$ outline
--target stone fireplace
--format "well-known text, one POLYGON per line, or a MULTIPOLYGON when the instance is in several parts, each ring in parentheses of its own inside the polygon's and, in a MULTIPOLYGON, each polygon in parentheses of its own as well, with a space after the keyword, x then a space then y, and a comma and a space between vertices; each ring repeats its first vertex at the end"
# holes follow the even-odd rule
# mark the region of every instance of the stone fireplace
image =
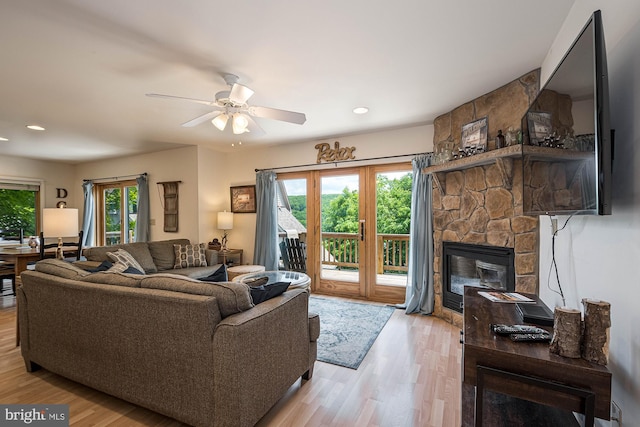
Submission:
POLYGON ((514 249, 502 247, 443 241, 442 259, 443 307, 462 313, 462 303, 465 286, 470 286, 495 290, 511 292, 515 290, 514 255, 514 249))
POLYGON ((537 294, 538 272, 538 236, 539 222, 538 217, 523 216, 522 193, 522 160, 515 158, 498 158, 492 164, 445 172, 433 173, 433 198, 432 202, 434 238, 434 280, 435 302, 434 314, 462 327, 462 317, 458 313, 443 306, 443 242, 458 242, 514 249, 514 273, 515 291, 537 294))
POLYGON ((435 299, 434 314, 462 328, 462 317, 459 312, 446 307, 443 303, 443 242, 454 242, 509 249, 513 251, 513 283, 515 291, 537 294, 538 274, 538 240, 539 218, 523 215, 523 174, 522 151, 519 145, 492 151, 497 130, 520 129, 522 117, 537 94, 539 86, 539 71, 535 70, 494 91, 473 100, 437 118, 434 122, 434 150, 441 153, 444 149, 456 151, 460 143, 461 126, 479 118, 488 117, 489 152, 484 153, 427 168, 433 178, 433 196, 432 200, 434 240, 434 287, 435 299))

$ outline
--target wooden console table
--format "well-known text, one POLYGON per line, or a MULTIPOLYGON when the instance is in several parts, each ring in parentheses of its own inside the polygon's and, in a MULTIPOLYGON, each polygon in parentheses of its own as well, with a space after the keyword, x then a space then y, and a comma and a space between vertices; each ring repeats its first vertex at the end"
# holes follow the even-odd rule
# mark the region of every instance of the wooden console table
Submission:
POLYGON ((462 416, 463 426, 482 425, 483 399, 484 390, 491 390, 499 393, 539 404, 585 414, 585 425, 593 425, 593 417, 610 420, 611 374, 607 368, 581 359, 566 358, 549 352, 549 343, 533 343, 513 342, 507 337, 495 335, 490 329, 490 324, 517 324, 522 323, 515 311, 515 304, 492 302, 478 294, 478 288, 466 287, 464 294, 463 367, 462 398, 462 416))

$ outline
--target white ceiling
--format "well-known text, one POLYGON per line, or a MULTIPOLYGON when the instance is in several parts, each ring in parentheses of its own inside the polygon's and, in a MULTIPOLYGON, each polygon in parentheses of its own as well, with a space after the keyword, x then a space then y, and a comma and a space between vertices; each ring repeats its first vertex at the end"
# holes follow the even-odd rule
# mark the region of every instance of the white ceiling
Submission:
POLYGON ((436 116, 498 87, 541 65, 574 0, 539 0, 535 1, 487 0, 432 1, 428 0, 334 0, 312 1, 290 0, 0 0, 0 136, 11 140, 0 144, 0 154, 66 161, 72 163, 197 144, 224 151, 267 145, 329 138, 356 133, 432 122, 436 116), (179 125, 208 111, 207 106, 144 96, 151 92, 211 100, 216 92, 226 89, 222 73, 237 74, 241 83, 256 91, 249 103, 307 113, 304 126, 257 118, 266 134, 261 137, 220 132, 208 122, 190 129, 179 125), (371 111, 362 117, 351 113, 355 106, 367 106, 371 111), (45 127, 45 133, 26 130, 25 125, 35 123, 45 127))

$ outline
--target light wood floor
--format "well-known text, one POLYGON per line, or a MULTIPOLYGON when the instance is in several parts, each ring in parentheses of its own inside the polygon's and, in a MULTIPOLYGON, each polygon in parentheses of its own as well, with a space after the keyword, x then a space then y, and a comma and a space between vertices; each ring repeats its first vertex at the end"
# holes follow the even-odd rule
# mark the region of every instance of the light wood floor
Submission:
MULTIPOLYGON (((299 379, 287 393, 258 424, 259 427, 284 426, 436 426, 461 426, 460 406, 461 348, 458 328, 431 316, 407 315, 401 310, 396 310, 357 371, 317 361, 313 378, 302 384, 299 379)), ((29 373, 25 370, 19 348, 15 348, 15 297, 0 297, 0 403, 45 403, 70 405, 70 426, 181 426, 179 422, 68 380, 45 370, 29 373)))

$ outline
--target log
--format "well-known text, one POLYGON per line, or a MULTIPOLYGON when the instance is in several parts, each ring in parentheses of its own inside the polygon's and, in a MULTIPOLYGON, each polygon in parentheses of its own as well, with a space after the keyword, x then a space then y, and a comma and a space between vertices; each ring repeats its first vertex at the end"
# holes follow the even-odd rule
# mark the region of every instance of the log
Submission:
POLYGON ((564 357, 577 358, 581 358, 581 337, 582 339, 581 311, 565 307, 556 307, 554 315, 554 330, 552 339, 549 348, 551 353, 554 353, 564 357))
POLYGON ((602 301, 583 299, 582 303, 584 306, 584 327, 582 357, 586 360, 601 365, 606 365, 608 361, 611 322, 610 317, 610 303, 602 301))

